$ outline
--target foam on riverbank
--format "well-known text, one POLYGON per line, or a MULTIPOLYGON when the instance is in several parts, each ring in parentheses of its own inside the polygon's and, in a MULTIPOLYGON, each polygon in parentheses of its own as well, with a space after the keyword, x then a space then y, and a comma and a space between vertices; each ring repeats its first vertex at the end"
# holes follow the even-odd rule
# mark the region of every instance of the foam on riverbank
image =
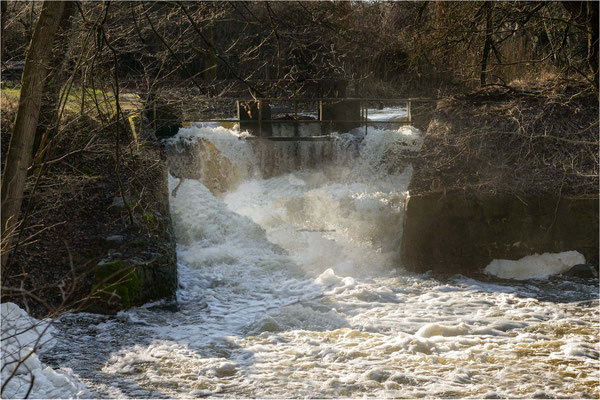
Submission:
POLYGON ((506 279, 545 279, 552 275, 560 274, 565 272, 575 265, 585 263, 585 259, 583 255, 576 251, 566 251, 568 252, 536 254, 524 257, 518 260, 493 260, 484 270, 485 273, 506 279))

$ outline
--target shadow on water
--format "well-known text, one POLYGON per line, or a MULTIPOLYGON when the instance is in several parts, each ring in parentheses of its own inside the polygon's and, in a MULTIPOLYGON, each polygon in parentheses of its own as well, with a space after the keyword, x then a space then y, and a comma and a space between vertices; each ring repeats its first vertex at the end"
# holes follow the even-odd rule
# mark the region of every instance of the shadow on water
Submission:
MULTIPOLYGON (((245 396, 240 381, 248 383, 251 369, 255 362, 254 353, 236 344, 236 340, 297 329, 321 331, 351 326, 338 314, 333 318, 332 304, 322 303, 319 295, 278 300, 270 304, 257 304, 248 292, 247 302, 230 309, 206 299, 228 283, 209 280, 194 297, 180 299, 179 305, 162 302, 147 305, 111 316, 84 313, 65 315, 54 324, 58 332, 56 345, 41 355, 42 361, 54 368, 70 368, 93 393, 93 397, 170 398, 187 394, 196 397, 217 396, 245 396), (286 318, 280 318, 299 308, 305 308, 322 315, 322 320, 312 324, 301 316, 286 318), (240 324, 235 321, 235 314, 243 315, 249 323, 240 324), (322 322, 329 318, 329 324, 322 322)), ((323 292, 321 285, 303 280, 307 293, 323 292)), ((202 277, 202 270, 195 270, 194 274, 202 277)))
POLYGON ((505 279, 483 274, 478 274, 471 277, 468 277, 459 274, 445 277, 438 276, 434 278, 441 282, 446 283, 471 286, 483 292, 492 293, 511 293, 520 298, 531 298, 541 302, 562 303, 581 303, 582 306, 586 303, 594 304, 600 297, 599 288, 599 280, 595 278, 586 279, 561 275, 556 275, 543 279, 527 279, 523 280, 505 279))

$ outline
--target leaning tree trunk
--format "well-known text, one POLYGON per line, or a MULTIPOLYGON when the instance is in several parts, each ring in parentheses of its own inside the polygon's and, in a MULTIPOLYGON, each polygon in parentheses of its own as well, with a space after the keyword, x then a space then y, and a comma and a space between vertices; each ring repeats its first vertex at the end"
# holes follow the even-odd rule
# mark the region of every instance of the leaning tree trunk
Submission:
POLYGON ((17 226, 26 179, 27 171, 31 161, 31 152, 40 110, 41 99, 47 72, 47 64, 50 58, 53 41, 65 6, 64 2, 45 1, 29 46, 26 56, 22 80, 18 109, 6 157, 1 187, 1 205, 2 253, 1 260, 2 270, 6 266, 13 232, 17 226))

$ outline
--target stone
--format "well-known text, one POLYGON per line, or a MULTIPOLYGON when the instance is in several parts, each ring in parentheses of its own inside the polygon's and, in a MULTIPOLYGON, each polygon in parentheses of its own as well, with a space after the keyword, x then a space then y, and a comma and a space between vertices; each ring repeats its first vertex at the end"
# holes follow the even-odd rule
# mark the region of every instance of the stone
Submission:
MULTIPOLYGON (((176 304, 176 292, 178 283, 175 239, 169 212, 167 176, 166 169, 163 167, 161 176, 153 181, 153 201, 146 204, 145 210, 152 216, 153 230, 128 228, 127 235, 111 235, 105 238, 108 243, 117 245, 119 252, 114 247, 108 250, 109 256, 98 263, 95 269, 89 301, 86 305, 86 311, 101 314, 114 314, 124 309, 143 305, 144 303, 162 300, 176 304)), ((113 200, 113 208, 124 207, 122 200, 120 195, 113 200)))
MULTIPOLYGON (((107 258, 100 260, 97 264, 97 266, 102 266, 112 261, 111 258, 107 258)), ((109 251, 109 257, 110 255, 110 249, 109 251)))
POLYGON ((419 272, 430 270, 435 273, 477 275, 494 259, 517 260, 535 253, 558 253, 575 250, 582 254, 589 263, 597 264, 599 251, 599 214, 598 179, 596 171, 598 131, 594 128, 578 134, 579 143, 556 143, 545 137, 562 137, 569 132, 565 127, 574 123, 574 117, 581 126, 592 126, 597 119, 598 102, 596 96, 582 96, 574 103, 567 93, 577 90, 576 85, 562 90, 541 88, 537 96, 496 88, 486 88, 467 94, 438 101, 429 123, 422 147, 412 163, 414 170, 409 187, 405 210, 401 252, 402 264, 406 269, 419 272), (572 111, 557 113, 543 106, 550 101, 555 102, 558 94, 572 111), (532 137, 519 134, 525 120, 531 132, 544 132, 544 136, 532 137))
POLYGON ((110 260, 113 260, 122 258, 122 253, 121 253, 114 249, 110 249, 109 248, 108 253, 110 260))
MULTIPOLYGON (((125 207, 122 196, 119 195, 114 197, 112 202, 108 209, 110 212, 117 213, 123 210, 125 207)), ((132 203, 132 199, 127 196, 126 195, 126 199, 129 205, 132 203)))
POLYGON ((149 310, 156 311, 178 312, 179 310, 179 306, 176 300, 172 298, 172 300, 163 301, 157 304, 148 307, 149 310))
POLYGON ((105 238, 106 242, 113 244, 122 244, 124 239, 122 235, 112 235, 105 238))
POLYGON ((563 274, 565 276, 582 278, 583 279, 589 279, 598 278, 598 267, 592 264, 578 264, 573 266, 573 267, 563 274))

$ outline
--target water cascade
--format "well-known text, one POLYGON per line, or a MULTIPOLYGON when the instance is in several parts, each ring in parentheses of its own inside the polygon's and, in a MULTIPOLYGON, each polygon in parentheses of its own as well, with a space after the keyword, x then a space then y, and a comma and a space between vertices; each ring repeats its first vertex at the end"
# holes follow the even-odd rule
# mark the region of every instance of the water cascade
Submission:
POLYGON ((458 275, 441 280, 431 276, 406 273, 399 264, 398 250, 402 231, 404 202, 411 171, 410 161, 423 140, 420 132, 413 128, 358 130, 337 135, 329 142, 269 143, 248 138, 245 133, 221 127, 199 125, 185 128, 166 146, 171 165, 171 205, 178 242, 179 274, 178 311, 158 302, 111 317, 82 314, 64 316, 55 327, 61 334, 57 344, 41 356, 47 364, 67 368, 100 397, 360 397, 598 397, 598 293, 594 283, 558 278, 535 281, 480 281, 458 275))

